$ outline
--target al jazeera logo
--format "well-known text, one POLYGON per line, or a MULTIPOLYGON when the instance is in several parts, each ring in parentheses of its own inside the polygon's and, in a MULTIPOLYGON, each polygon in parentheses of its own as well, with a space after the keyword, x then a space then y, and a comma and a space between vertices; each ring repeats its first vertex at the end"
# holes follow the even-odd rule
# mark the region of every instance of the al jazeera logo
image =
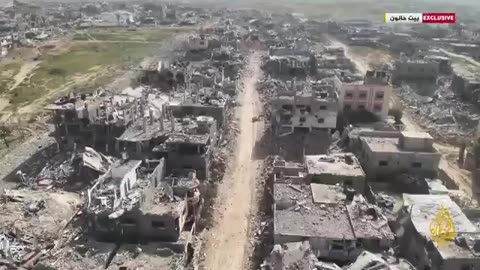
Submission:
POLYGON ((452 217, 446 208, 442 205, 441 205, 435 217, 431 220, 429 228, 431 239, 439 245, 441 245, 447 241, 452 239, 455 237, 456 231, 454 221, 452 217))

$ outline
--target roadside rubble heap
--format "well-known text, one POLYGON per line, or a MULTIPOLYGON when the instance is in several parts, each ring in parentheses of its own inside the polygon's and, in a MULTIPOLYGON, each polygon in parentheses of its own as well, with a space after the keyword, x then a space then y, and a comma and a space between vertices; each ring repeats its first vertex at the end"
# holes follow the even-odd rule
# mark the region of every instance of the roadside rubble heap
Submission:
POLYGON ((398 92, 401 97, 403 102, 408 109, 414 112, 413 117, 425 128, 440 138, 450 141, 454 141, 460 138, 468 138, 475 135, 478 130, 480 115, 479 109, 472 104, 464 103, 450 90, 448 85, 440 86, 434 93, 432 97, 420 96, 408 85, 404 84, 398 92))
POLYGON ((11 260, 15 263, 21 263, 24 259, 25 255, 31 251, 26 248, 23 244, 19 242, 12 236, 5 234, 0 234, 0 258, 4 259, 11 260))

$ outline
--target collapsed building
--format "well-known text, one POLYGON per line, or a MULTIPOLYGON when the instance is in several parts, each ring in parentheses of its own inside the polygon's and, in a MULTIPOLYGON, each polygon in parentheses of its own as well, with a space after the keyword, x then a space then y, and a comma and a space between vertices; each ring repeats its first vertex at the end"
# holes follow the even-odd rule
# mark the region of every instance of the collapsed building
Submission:
POLYGON ((329 46, 325 46, 323 52, 316 56, 317 67, 321 69, 353 69, 353 64, 350 59, 346 57, 344 47, 329 46))
POLYGON ((453 91, 459 95, 465 100, 469 101, 478 106, 480 99, 479 91, 480 87, 480 77, 476 75, 465 74, 459 73, 455 73, 451 83, 451 87, 453 91))
POLYGON ((274 187, 274 244, 283 244, 308 240, 316 257, 330 261, 351 262, 355 260, 363 250, 382 252, 390 248, 394 240, 394 236, 389 227, 386 219, 376 206, 368 204, 362 196, 353 197, 353 193, 344 193, 340 187, 334 189, 330 186, 318 184, 302 185, 282 184, 276 183, 274 187))
POLYGON ((414 80, 427 81, 435 83, 438 77, 439 73, 439 63, 435 61, 417 60, 399 60, 394 63, 394 69, 392 73, 392 84, 398 84, 402 81, 410 81, 414 80))
POLYGON ((310 74, 312 69, 317 70, 316 61, 314 61, 315 57, 312 53, 307 50, 302 50, 301 48, 291 47, 271 47, 269 50, 269 55, 264 59, 264 63, 263 68, 267 73, 273 76, 288 77, 305 77, 310 74))
POLYGON ((185 45, 186 50, 185 55, 185 59, 192 61, 199 61, 209 59, 211 56, 211 51, 209 48, 209 43, 208 39, 205 35, 201 34, 202 35, 191 35, 186 42, 185 45))
POLYGON ((196 179, 195 173, 191 173, 187 179, 174 179, 165 177, 166 167, 165 159, 158 161, 148 161, 146 164, 139 160, 119 160, 112 164, 108 172, 102 175, 88 191, 86 198, 86 207, 91 233, 100 239, 106 239, 110 241, 116 241, 120 239, 128 239, 157 240, 172 242, 182 240, 187 241, 194 227, 195 222, 198 221, 201 202, 200 194, 198 190, 199 183, 196 179))
POLYGON ((391 255, 387 254, 375 254, 365 251, 360 254, 355 262, 344 269, 347 270, 364 270, 381 269, 404 270, 418 270, 411 263, 406 260, 402 258, 397 258, 391 255))
POLYGON ((185 72, 184 68, 176 67, 172 65, 167 61, 164 60, 148 66, 143 70, 143 73, 139 80, 142 84, 147 85, 163 90, 176 90, 180 86, 185 86, 186 84, 185 72))
POLYGON ((123 96, 104 96, 100 94, 93 94, 95 95, 66 96, 59 99, 45 108, 53 113, 53 123, 56 130, 52 133, 60 147, 70 149, 87 145, 94 146, 95 149, 102 149, 106 152, 112 151, 115 146, 115 137, 120 136, 133 121, 142 113, 140 109, 140 102, 134 98, 123 96))
POLYGON ((326 153, 330 142, 330 131, 336 127, 337 103, 337 95, 330 79, 320 81, 306 82, 301 81, 299 82, 291 81, 291 88, 275 88, 276 93, 270 102, 273 110, 271 116, 272 126, 276 140, 278 154, 290 159, 301 160, 305 154, 313 155, 326 153))
POLYGON ((352 153, 340 153, 336 154, 311 156, 305 156, 305 160, 306 176, 307 182, 331 185, 338 185, 353 188, 358 194, 364 194, 366 187, 366 179, 365 174, 357 158, 352 153))

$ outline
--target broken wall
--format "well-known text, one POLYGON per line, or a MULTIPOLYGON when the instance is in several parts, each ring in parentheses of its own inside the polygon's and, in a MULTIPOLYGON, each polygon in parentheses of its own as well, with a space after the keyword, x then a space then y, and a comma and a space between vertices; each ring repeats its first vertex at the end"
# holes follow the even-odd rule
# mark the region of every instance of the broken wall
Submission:
POLYGON ((175 213, 156 214, 150 213, 145 213, 137 208, 125 213, 117 219, 109 219, 108 215, 91 216, 89 224, 90 233, 96 238, 100 240, 115 242, 122 239, 127 241, 156 240, 169 242, 173 242, 177 241, 180 234, 178 224, 178 220, 175 213))
POLYGON ((168 106, 171 110, 175 118, 183 118, 189 116, 208 116, 213 117, 216 121, 219 127, 225 126, 226 116, 226 108, 222 106, 209 106, 198 104, 193 104, 189 105, 183 104, 178 105, 170 105, 168 106))

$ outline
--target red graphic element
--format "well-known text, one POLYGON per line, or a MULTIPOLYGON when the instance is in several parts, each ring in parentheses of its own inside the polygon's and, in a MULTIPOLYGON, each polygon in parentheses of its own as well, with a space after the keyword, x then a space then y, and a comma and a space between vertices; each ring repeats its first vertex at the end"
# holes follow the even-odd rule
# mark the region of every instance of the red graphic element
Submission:
POLYGON ((456 19, 456 13, 422 13, 422 22, 425 23, 455 23, 456 19))

